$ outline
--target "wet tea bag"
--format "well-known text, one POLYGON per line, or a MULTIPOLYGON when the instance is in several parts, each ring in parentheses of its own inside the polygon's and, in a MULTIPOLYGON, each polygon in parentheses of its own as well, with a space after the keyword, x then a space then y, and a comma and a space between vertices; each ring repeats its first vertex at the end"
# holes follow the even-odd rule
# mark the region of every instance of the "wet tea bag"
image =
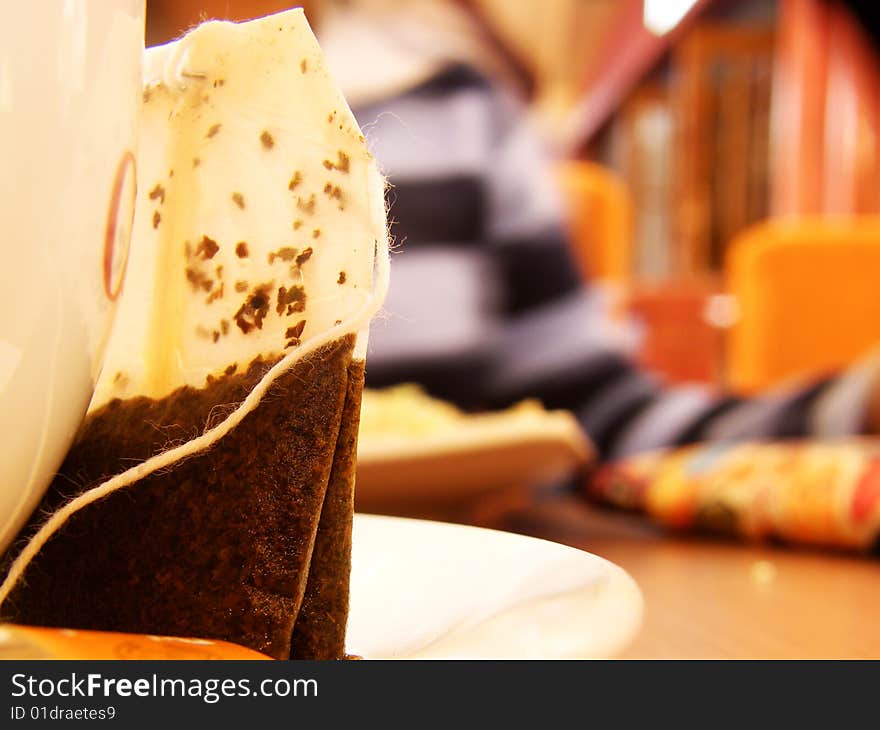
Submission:
POLYGON ((350 561, 353 476, 367 328, 385 293, 388 261, 382 179, 347 104, 325 70, 321 52, 301 11, 296 10, 246 23, 208 22, 176 42, 147 51, 134 233, 120 308, 100 382, 75 444, 27 531, 8 553, 0 607, 2 618, 22 623, 230 640, 277 657, 333 658, 343 655, 350 561))

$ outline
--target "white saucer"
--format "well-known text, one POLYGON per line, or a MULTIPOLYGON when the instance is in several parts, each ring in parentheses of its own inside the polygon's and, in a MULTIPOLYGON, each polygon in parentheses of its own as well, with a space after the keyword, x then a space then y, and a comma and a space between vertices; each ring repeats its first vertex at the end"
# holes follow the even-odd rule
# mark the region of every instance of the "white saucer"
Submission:
POLYGON ((369 658, 579 658, 616 656, 634 637, 642 621, 642 597, 634 581, 619 567, 597 556, 551 542, 503 532, 437 522, 358 514, 354 520, 353 561, 347 652, 369 658))

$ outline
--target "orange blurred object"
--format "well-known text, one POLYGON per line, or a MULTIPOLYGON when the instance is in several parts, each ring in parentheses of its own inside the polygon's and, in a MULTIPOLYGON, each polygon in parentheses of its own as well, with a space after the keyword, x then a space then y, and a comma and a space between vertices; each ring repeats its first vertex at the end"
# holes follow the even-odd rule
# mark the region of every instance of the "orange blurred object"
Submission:
POLYGON ((238 645, 218 640, 196 639, 107 632, 25 626, 10 624, 0 624, 0 659, 93 659, 98 660, 127 659, 211 660, 218 659, 253 660, 268 660, 270 657, 238 645))
POLYGON ((780 0, 772 116, 771 207, 773 215, 824 214, 880 214, 880 70, 876 47, 844 3, 829 3, 822 0, 780 0))
POLYGON ((616 173, 596 163, 579 160, 568 160, 558 166, 558 181, 566 203, 569 232, 579 267, 585 278, 592 280, 606 280, 622 282, 629 278, 632 270, 632 204, 630 195, 623 181, 616 173))
POLYGON ((693 383, 718 384, 721 377, 721 364, 723 360, 723 332, 709 321, 706 314, 713 298, 720 293, 721 285, 715 278, 706 276, 675 279, 658 282, 638 282, 631 286, 627 297, 628 311, 642 323, 644 330, 643 339, 637 357, 639 364, 646 369, 662 376, 668 383, 693 383))
POLYGON ((727 374, 730 386, 739 393, 754 393, 794 377, 833 371, 850 364, 880 340, 880 216, 779 219, 752 227, 738 236, 731 245, 726 264, 726 286, 738 304, 739 316, 731 331, 728 345, 727 374))
POLYGON ((710 298, 719 292, 720 285, 714 277, 679 277, 663 281, 640 281, 634 276, 633 206, 631 193, 619 175, 599 164, 582 160, 569 160, 558 164, 557 177, 566 204, 570 238, 581 274, 588 281, 612 284, 622 296, 621 302, 625 310, 639 319, 644 327, 644 339, 637 357, 641 365, 671 382, 717 382, 723 335, 705 319, 704 313, 710 298))

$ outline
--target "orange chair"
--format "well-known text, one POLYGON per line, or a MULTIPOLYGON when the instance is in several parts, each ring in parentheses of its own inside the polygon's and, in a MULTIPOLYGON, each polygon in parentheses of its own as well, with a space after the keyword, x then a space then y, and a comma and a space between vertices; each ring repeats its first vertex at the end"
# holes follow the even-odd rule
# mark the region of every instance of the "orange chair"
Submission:
POLYGON ((575 254, 582 274, 592 280, 626 281, 630 277, 632 266, 632 201, 626 186, 616 173, 598 164, 586 161, 570 160, 559 164, 557 178, 567 207, 570 236, 575 249, 575 254))
POLYGON ((730 332, 726 364, 728 384, 737 392, 753 393, 797 376, 826 372, 846 366, 880 341, 880 216, 860 217, 779 219, 758 225, 743 232, 733 241, 725 264, 726 286, 738 305, 738 319, 730 332))

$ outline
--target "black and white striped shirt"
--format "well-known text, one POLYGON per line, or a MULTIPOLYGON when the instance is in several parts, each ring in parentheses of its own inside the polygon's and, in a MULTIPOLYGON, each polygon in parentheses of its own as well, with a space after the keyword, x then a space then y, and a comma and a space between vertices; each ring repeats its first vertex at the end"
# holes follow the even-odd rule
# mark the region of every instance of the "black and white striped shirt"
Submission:
POLYGON ((563 229, 560 199, 551 183, 541 145, 517 102, 469 68, 458 64, 400 95, 354 109, 372 150, 390 180, 389 201, 395 248, 392 282, 384 314, 372 327, 367 373, 368 385, 376 387, 404 381, 420 382, 432 393, 471 409, 503 406, 525 397, 538 397, 550 408, 568 408, 575 413, 606 459, 707 438, 728 440, 763 437, 791 437, 814 433, 832 435, 861 430, 864 400, 855 408, 853 417, 830 428, 822 417, 844 394, 853 402, 855 374, 841 380, 825 379, 749 401, 723 397, 706 386, 665 387, 656 377, 636 369, 629 356, 627 337, 604 316, 598 294, 579 278, 563 229))

